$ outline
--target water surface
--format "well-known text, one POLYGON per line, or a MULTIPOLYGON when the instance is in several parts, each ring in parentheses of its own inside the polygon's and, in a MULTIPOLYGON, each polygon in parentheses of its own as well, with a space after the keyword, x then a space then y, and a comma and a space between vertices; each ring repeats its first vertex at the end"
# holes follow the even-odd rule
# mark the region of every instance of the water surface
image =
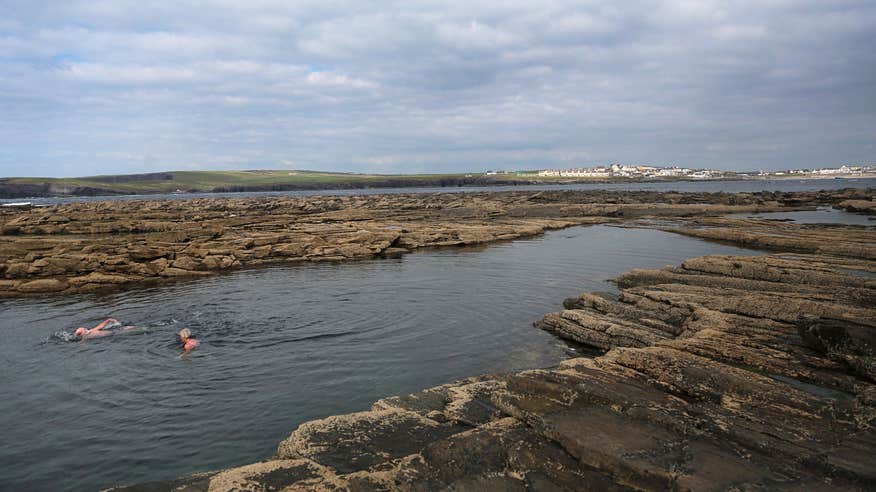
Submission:
POLYGON ((168 479, 185 474, 248 463, 272 456, 278 443, 303 421, 365 409, 378 398, 415 391, 471 375, 556 365, 574 349, 530 325, 545 313, 561 308, 562 299, 586 291, 614 289, 607 280, 634 267, 658 267, 708 253, 749 254, 744 250, 653 230, 595 226, 555 231, 533 239, 494 244, 483 248, 452 248, 423 251, 398 258, 340 264, 317 264, 265 268, 106 295, 84 295, 0 301, 0 395, 0 436, 0 488, 15 490, 91 490, 116 484, 168 479), (67 343, 52 333, 95 324, 107 316, 146 327, 146 333, 67 343), (173 336, 183 326, 192 328, 202 341, 201 349, 183 358, 173 336))
POLYGON ((750 218, 754 219, 786 221, 802 224, 832 224, 853 225, 876 226, 876 221, 872 220, 873 216, 851 213, 841 209, 836 209, 829 207, 819 207, 815 210, 807 211, 777 212, 755 213, 739 213, 725 215, 729 218, 750 218))
POLYGON ((451 193, 474 192, 562 190, 597 190, 630 191, 726 192, 731 193, 773 191, 785 192, 831 190, 847 188, 876 188, 876 178, 845 178, 841 179, 803 179, 700 181, 670 181, 619 183, 592 183, 561 185, 555 184, 504 186, 488 186, 380 188, 343 190, 308 190, 269 192, 207 193, 163 194, 84 197, 61 197, 18 199, 0 199, 0 203, 9 203, 27 201, 37 204, 57 204, 79 202, 124 200, 167 199, 270 197, 279 196, 339 196, 385 194, 424 193, 451 193))

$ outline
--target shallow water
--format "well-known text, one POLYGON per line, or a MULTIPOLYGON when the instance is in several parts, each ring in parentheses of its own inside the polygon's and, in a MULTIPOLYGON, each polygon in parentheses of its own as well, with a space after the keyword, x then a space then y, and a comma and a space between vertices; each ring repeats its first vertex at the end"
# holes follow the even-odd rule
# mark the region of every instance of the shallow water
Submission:
POLYGON ((876 226, 876 220, 871 220, 871 216, 861 214, 851 213, 844 210, 827 207, 820 207, 816 210, 806 211, 778 212, 756 213, 745 213, 729 214, 725 217, 732 218, 751 218, 765 220, 773 220, 788 221, 803 224, 814 224, 818 223, 825 224, 859 225, 868 226, 876 226))
POLYGON ((453 248, 422 251, 399 258, 340 264, 316 264, 266 268, 112 294, 0 301, 0 368, 0 436, 0 488, 14 490, 91 490, 112 485, 172 478, 184 474, 248 463, 269 457, 284 438, 301 422, 334 414, 363 410, 380 397, 408 393, 471 375, 556 365, 575 350, 530 325, 544 313, 561 308, 562 299, 585 291, 614 290, 608 280, 634 267, 658 267, 703 254, 750 254, 745 250, 652 230, 596 226, 553 231, 541 237, 475 248, 453 248), (145 327, 144 333, 70 343, 52 334, 94 324, 108 316, 145 327), (193 328, 203 345, 183 358, 173 336, 183 326, 193 328))
POLYGON ((801 191, 834 190, 846 188, 876 188, 876 178, 845 178, 847 179, 767 180, 706 181, 647 182, 625 183, 596 183, 561 185, 545 185, 436 187, 414 188, 385 188, 342 190, 311 190, 268 192, 165 194, 85 197, 64 197, 17 199, 0 199, 0 203, 10 203, 26 201, 41 205, 80 202, 126 200, 216 198, 227 197, 236 198, 282 196, 335 196, 414 193, 451 193, 476 192, 564 190, 660 191, 699 192, 726 192, 730 193, 772 191, 790 192, 801 191))

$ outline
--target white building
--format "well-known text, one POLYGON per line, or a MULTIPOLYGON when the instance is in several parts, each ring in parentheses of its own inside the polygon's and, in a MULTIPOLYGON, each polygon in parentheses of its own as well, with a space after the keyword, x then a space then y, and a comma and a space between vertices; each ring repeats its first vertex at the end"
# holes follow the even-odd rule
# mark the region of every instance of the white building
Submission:
POLYGON ((674 167, 672 168, 664 168, 659 170, 656 174, 657 176, 666 177, 684 176, 690 174, 691 170, 686 168, 680 168, 674 167))
POLYGON ((686 175, 691 178, 696 179, 708 179, 714 177, 713 172, 708 170, 699 170, 686 175))
POLYGON ((610 173, 607 168, 601 167, 595 168, 578 168, 555 170, 545 170, 539 171, 538 176, 544 176, 569 177, 609 177, 610 173))
POLYGON ((844 165, 839 168, 835 168, 821 169, 813 171, 813 174, 825 175, 842 174, 848 174, 852 172, 852 169, 844 165))

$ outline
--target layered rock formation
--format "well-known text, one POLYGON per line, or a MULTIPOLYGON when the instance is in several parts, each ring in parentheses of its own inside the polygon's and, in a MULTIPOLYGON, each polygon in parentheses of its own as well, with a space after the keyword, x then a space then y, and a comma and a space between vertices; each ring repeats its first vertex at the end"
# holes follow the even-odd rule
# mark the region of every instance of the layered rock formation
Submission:
POLYGON ((469 244, 517 238, 571 225, 612 222, 639 217, 675 217, 792 209, 819 205, 873 201, 871 190, 843 190, 831 192, 777 193, 682 193, 578 191, 384 195, 339 197, 272 197, 268 198, 93 202, 20 210, 0 210, 0 296, 78 292, 207 275, 239 267, 281 262, 351 260, 403 253, 419 247, 469 244))
MULTIPOLYGON (((537 325, 561 337, 603 349, 603 356, 565 360, 558 368, 473 378, 410 395, 380 400, 368 411, 304 423, 282 442, 271 461, 165 482, 131 487, 126 490, 630 490, 860 490, 876 488, 876 263, 871 254, 876 242, 876 232, 854 228, 786 226, 775 230, 791 252, 761 256, 706 256, 661 269, 632 271, 617 278, 618 293, 586 294, 567 300, 563 311, 546 315, 537 325), (796 253, 830 241, 832 255, 796 253), (845 237, 855 246, 842 246, 845 237), (808 233, 820 235, 814 243, 808 233)), ((738 238, 751 229, 749 221, 737 221, 738 238)), ((720 228, 733 229, 730 222, 720 222, 720 228)))
POLYGON ((868 200, 849 200, 838 203, 838 207, 846 210, 850 212, 861 213, 872 215, 876 214, 876 201, 872 199, 868 200))
POLYGON ((666 231, 704 239, 734 244, 740 246, 755 249, 819 254, 876 259, 876 248, 873 248, 873 229, 868 226, 837 225, 832 227, 821 224, 800 224, 758 219, 734 219, 715 217, 704 217, 680 220, 678 226, 656 226, 666 231))

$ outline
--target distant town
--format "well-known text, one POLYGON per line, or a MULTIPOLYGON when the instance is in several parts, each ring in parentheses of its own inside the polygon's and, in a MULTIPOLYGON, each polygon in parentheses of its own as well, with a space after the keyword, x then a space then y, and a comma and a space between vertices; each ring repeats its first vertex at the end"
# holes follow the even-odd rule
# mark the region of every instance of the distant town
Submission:
MULTIPOLYGON (((837 168, 799 169, 791 169, 779 171, 730 171, 707 169, 696 169, 676 166, 665 167, 646 165, 615 164, 583 168, 547 169, 535 171, 521 171, 513 174, 523 177, 530 176, 564 178, 674 178, 697 179, 749 178, 788 177, 841 177, 872 176, 876 171, 876 165, 871 164, 861 165, 844 165, 837 168)), ((505 171, 487 171, 486 175, 511 174, 505 171)))

